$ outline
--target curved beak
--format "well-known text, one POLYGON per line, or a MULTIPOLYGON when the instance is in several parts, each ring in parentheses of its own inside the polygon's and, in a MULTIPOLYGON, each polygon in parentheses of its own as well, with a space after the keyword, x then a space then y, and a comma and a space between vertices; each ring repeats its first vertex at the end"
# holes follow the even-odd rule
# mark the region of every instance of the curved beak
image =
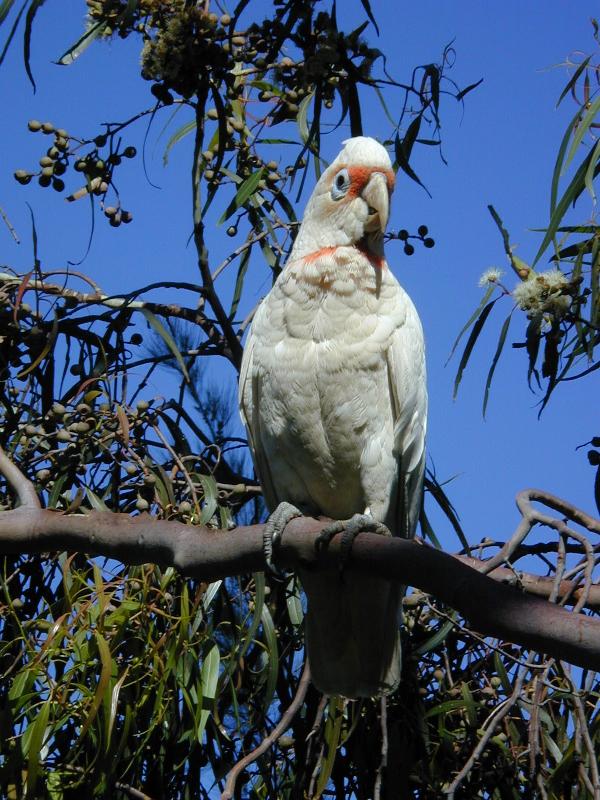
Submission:
POLYGON ((361 195, 363 199, 369 206, 369 215, 364 229, 368 232, 373 232, 378 231, 382 233, 385 231, 389 216, 390 200, 386 176, 382 173, 378 172, 374 172, 371 176, 361 195))

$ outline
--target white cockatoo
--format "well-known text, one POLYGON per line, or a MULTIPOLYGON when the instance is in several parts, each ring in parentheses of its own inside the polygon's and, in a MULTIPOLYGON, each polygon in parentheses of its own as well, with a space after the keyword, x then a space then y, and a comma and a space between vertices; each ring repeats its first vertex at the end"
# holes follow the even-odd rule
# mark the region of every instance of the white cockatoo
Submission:
MULTIPOLYGON (((240 408, 267 506, 272 513, 283 502, 283 524, 290 518, 288 502, 305 514, 345 520, 357 514, 354 533, 371 520, 375 529, 385 526, 395 535, 413 537, 421 506, 424 467, 427 402, 423 331, 415 306, 387 266, 382 246, 395 177, 387 150, 371 137, 347 139, 341 152, 321 176, 310 199, 287 264, 256 312, 244 354, 240 378, 240 408)), ((323 692, 353 698, 392 692, 399 684, 401 668, 399 625, 403 588, 385 579, 353 573, 300 570, 300 576, 307 595, 306 644, 314 684, 323 692)))

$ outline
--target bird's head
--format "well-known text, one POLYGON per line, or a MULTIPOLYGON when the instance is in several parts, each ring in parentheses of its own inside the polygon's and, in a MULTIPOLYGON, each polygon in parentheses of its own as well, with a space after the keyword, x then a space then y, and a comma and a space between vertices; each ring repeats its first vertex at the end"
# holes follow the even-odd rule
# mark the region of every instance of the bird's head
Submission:
POLYGON ((381 256, 383 252, 383 236, 389 217, 390 199, 394 184, 394 174, 389 156, 384 147, 372 138, 360 136, 346 140, 342 150, 320 178, 307 205, 301 227, 294 246, 292 259, 305 257, 325 248, 334 248, 340 246, 355 246, 375 256, 381 256))

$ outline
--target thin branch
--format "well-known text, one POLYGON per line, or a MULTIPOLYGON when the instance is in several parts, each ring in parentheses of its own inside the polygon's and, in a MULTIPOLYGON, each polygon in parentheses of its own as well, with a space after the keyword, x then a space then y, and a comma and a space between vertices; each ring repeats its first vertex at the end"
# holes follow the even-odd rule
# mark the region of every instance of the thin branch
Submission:
POLYGON ((236 764, 229 773, 224 791, 221 796, 221 800, 232 800, 238 777, 245 769, 270 748, 273 743, 289 728, 293 719, 303 704, 310 680, 310 668, 307 660, 295 695, 290 705, 279 722, 270 734, 264 738, 256 748, 236 764))
POLYGON ((15 492, 18 498, 21 507, 25 509, 40 509, 41 505, 35 490, 35 487, 0 448, 0 472, 6 479, 8 483, 15 492))
POLYGON ((526 674, 526 668, 520 668, 511 696, 498 706, 493 714, 488 719, 488 724, 472 753, 468 760, 444 793, 449 800, 453 800, 457 789, 468 775, 478 758, 484 750, 499 724, 506 716, 515 704, 520 700, 523 682, 526 674))

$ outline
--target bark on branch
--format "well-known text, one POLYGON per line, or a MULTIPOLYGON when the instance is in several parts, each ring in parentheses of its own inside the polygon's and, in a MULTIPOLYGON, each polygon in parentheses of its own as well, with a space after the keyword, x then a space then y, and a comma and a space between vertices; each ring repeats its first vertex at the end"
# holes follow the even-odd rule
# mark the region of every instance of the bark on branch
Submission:
MULTIPOLYGON (((576 614, 485 575, 453 556, 419 542, 362 533, 355 540, 347 571, 365 571, 408 584, 434 596, 458 611, 476 631, 533 649, 587 668, 600 669, 600 620, 581 614, 576 614)), ((58 550, 78 550, 117 559, 127 564, 155 563, 165 567, 174 565, 183 575, 208 580, 262 570, 264 566, 262 543, 263 525, 245 526, 226 532, 155 519, 146 514, 134 518, 124 514, 104 512, 69 515, 42 509, 33 500, 32 494, 21 485, 20 500, 25 503, 16 509, 0 513, 0 552, 4 554, 40 553, 58 550)), ((317 570, 339 566, 340 536, 335 537, 326 551, 316 554, 315 541, 325 522, 321 520, 304 517, 292 521, 287 527, 277 554, 278 564, 293 569, 300 565, 317 570)), ((0 462, 0 470, 9 478, 0 462)))

